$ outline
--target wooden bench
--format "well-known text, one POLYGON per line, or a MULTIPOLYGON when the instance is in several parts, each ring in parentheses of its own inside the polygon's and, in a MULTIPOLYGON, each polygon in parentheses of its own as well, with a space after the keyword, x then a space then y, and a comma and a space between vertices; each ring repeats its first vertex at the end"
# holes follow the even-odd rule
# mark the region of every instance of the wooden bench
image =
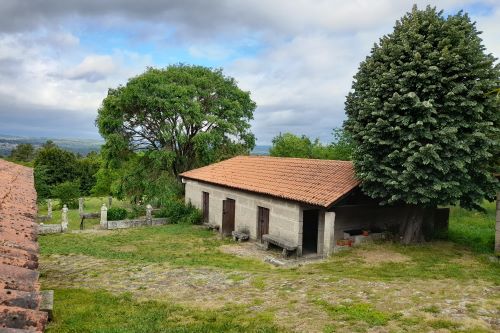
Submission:
POLYGON ((296 249, 297 251, 297 246, 288 241, 275 236, 273 236, 269 234, 266 234, 262 236, 262 239, 264 243, 264 247, 266 250, 269 248, 269 244, 272 244, 282 248, 283 249, 282 254, 284 258, 288 257, 289 253, 295 251, 297 254, 296 249))
POLYGON ((236 241, 240 242, 245 241, 249 239, 249 234, 244 232, 236 231, 232 231, 232 236, 234 241, 236 241))

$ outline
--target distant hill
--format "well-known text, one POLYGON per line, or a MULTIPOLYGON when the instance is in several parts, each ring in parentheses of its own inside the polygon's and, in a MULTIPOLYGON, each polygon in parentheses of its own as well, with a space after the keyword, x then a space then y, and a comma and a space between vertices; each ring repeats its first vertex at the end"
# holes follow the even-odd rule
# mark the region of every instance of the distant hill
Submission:
POLYGON ((269 155, 269 149, 272 147, 268 145, 256 145, 252 152, 251 151, 251 155, 269 155))
MULTIPOLYGON (((85 155, 92 151, 98 152, 101 146, 104 142, 103 140, 81 139, 66 139, 42 137, 29 137, 15 136, 0 134, 0 156, 9 156, 12 149, 16 147, 19 144, 26 143, 30 143, 36 148, 42 146, 47 140, 51 140, 60 147, 66 150, 83 155, 85 155)), ((271 146, 265 145, 257 145, 250 154, 255 155, 269 155, 269 150, 271 146)))
POLYGON ((32 144, 36 148, 37 148, 44 144, 47 140, 51 140, 60 147, 66 150, 85 155, 92 151, 99 151, 101 146, 105 142, 101 140, 83 139, 62 139, 43 137, 27 137, 6 135, 0 134, 0 156, 6 156, 10 155, 11 150, 19 144, 26 143, 32 144))

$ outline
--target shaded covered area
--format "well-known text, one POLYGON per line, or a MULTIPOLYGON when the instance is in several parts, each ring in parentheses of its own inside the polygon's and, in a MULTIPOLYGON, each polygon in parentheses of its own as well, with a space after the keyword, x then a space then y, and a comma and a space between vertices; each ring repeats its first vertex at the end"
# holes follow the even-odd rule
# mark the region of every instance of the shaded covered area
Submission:
POLYGON ((39 282, 38 264, 39 247, 37 242, 36 205, 36 193, 34 188, 33 173, 32 169, 2 160, 0 160, 0 331, 11 332, 43 332, 48 318, 48 313, 40 310, 42 299, 39 282))

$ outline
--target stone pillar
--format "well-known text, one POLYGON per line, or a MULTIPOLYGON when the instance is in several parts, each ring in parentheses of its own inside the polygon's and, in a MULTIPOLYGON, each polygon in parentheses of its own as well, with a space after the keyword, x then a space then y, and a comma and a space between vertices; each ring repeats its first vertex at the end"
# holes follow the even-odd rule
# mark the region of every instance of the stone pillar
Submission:
POLYGON ((152 207, 149 203, 146 207, 146 222, 148 225, 152 225, 152 207))
POLYGON ((79 199, 79 213, 80 215, 83 214, 84 208, 84 199, 85 198, 81 197, 79 199))
POLYGON ((297 237, 297 244, 298 246, 296 252, 297 250, 297 256, 302 256, 303 248, 302 244, 303 238, 303 209, 301 206, 299 209, 298 234, 297 237))
POLYGON ((52 217, 52 203, 51 199, 47 199, 47 216, 50 220, 52 217))
POLYGON ((100 227, 103 229, 107 229, 108 225, 107 224, 107 208, 105 204, 103 203, 101 208, 100 223, 100 227))
POLYGON ((108 199, 108 205, 111 209, 112 203, 112 196, 109 196, 108 199))
POLYGON ((62 210, 61 219, 61 226, 62 232, 66 231, 68 228, 68 209, 65 203, 62 210))
POLYGON ((495 242, 495 253, 498 255, 500 255, 500 192, 497 193, 496 210, 496 223, 495 242))
POLYGON ((335 212, 327 212, 329 211, 325 212, 324 225, 324 230, 323 251, 323 255, 326 257, 333 253, 335 245, 335 239, 334 235, 335 225, 335 212))

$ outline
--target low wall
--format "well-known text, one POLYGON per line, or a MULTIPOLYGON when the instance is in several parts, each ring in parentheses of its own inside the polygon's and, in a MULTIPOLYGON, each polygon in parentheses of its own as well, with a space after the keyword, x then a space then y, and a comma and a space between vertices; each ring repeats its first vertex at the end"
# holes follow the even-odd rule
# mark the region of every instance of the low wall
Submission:
POLYGON ((37 233, 40 234, 47 234, 62 233, 62 225, 60 224, 38 224, 37 229, 37 233))
POLYGON ((122 229, 138 227, 144 226, 148 226, 163 225, 168 224, 168 220, 165 218, 154 218, 149 222, 149 224, 147 219, 141 219, 123 220, 111 221, 107 221, 107 228, 105 228, 109 230, 118 229, 122 229))

